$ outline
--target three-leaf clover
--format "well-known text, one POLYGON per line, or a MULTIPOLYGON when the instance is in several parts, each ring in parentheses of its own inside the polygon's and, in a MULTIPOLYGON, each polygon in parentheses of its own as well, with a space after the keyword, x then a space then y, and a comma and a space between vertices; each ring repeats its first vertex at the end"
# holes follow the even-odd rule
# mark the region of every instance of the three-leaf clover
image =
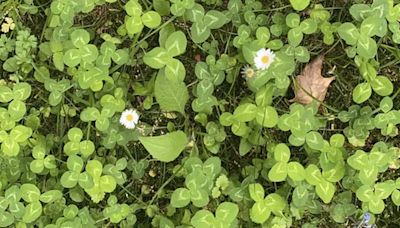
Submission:
POLYGON ((67 206, 66 206, 62 212, 63 217, 61 217, 60 226, 79 226, 77 227, 84 226, 94 226, 95 222, 93 218, 91 216, 88 207, 85 207, 79 210, 79 209, 76 205, 72 204, 71 204, 67 206))
POLYGON ((376 128, 381 129, 381 131, 382 135, 394 137, 398 135, 398 129, 396 125, 400 124, 400 119, 399 121, 400 113, 398 110, 392 110, 393 106, 393 102, 391 98, 390 97, 386 97, 381 100, 380 105, 380 109, 384 112, 377 114, 374 118, 374 124, 376 128))
POLYGON ((359 84, 354 88, 352 96, 353 100, 354 101, 359 104, 369 99, 372 94, 372 90, 381 96, 386 96, 390 95, 393 91, 393 85, 391 81, 385 76, 377 75, 377 72, 370 61, 362 57, 356 56, 355 61, 359 69, 362 76, 365 80, 365 82, 359 84))
POLYGON ((110 84, 114 83, 113 78, 109 76, 109 68, 104 66, 91 66, 87 68, 81 66, 75 74, 80 87, 83 89, 87 89, 90 88, 91 90, 96 92, 101 90, 103 87, 103 81, 109 82, 110 84))
POLYGON ((134 160, 130 160, 128 163, 128 167, 127 168, 132 171, 132 177, 135 179, 139 179, 143 177, 149 165, 149 161, 145 159, 142 159, 138 161, 134 160))
POLYGON ((30 184, 22 184, 19 188, 15 184, 9 188, 5 191, 4 197, 0 197, 0 227, 6 227, 12 224, 15 220, 19 220, 25 223, 32 223, 42 215, 43 209, 42 203, 51 203, 62 198, 62 192, 58 190, 50 190, 42 194, 39 189, 36 185, 30 184), (19 201, 23 199, 27 205, 23 205, 25 204, 19 201))
POLYGON ((259 224, 263 224, 270 216, 271 212, 277 215, 281 214, 286 206, 286 202, 279 194, 275 193, 270 194, 265 197, 265 192, 263 186, 257 183, 255 184, 250 184, 248 187, 248 191, 250 195, 251 199, 255 201, 253 205, 250 210, 250 217, 252 221, 259 224))
POLYGON ((203 163, 198 157, 194 157, 189 159, 185 163, 185 167, 189 173, 186 177, 185 182, 186 187, 178 188, 175 190, 171 196, 171 205, 176 208, 181 208, 187 206, 191 201, 195 207, 202 207, 208 204, 209 200, 209 195, 213 187, 214 180, 221 170, 221 160, 217 157, 212 157, 208 159, 203 163))
POLYGON ((109 128, 110 124, 110 118, 117 112, 122 112, 125 107, 125 103, 123 99, 123 93, 122 89, 118 88, 114 92, 114 96, 109 94, 103 96, 100 101, 101 106, 103 107, 101 111, 94 107, 88 107, 84 109, 80 115, 81 120, 85 122, 95 121, 95 125, 97 129, 101 131, 105 131, 109 128))
POLYGON ((3 123, 3 121, 8 122, 17 122, 21 120, 24 116, 26 112, 26 106, 24 101, 30 97, 31 93, 31 87, 28 83, 22 82, 23 83, 18 83, 14 85, 12 90, 8 87, 4 85, 0 85, 0 103, 9 103, 8 106, 7 113, 3 113, 0 117, 2 121, 2 128, 6 125, 11 126, 11 128, 6 128, 7 131, 12 128, 14 124, 8 123, 3 123))
POLYGON ((247 25, 244 24, 240 25, 237 31, 237 35, 238 34, 233 40, 233 45, 238 48, 239 48, 243 45, 252 41, 251 36, 251 28, 247 25))
POLYGON ((93 142, 89 140, 82 140, 83 137, 83 133, 81 129, 77 128, 71 128, 68 132, 68 136, 69 142, 67 142, 64 146, 64 151, 68 156, 73 155, 77 155, 78 153, 82 154, 83 157, 89 157, 94 151, 95 150, 95 146, 93 142))
POLYGON ((2 130, 0 131, 0 135, 1 151, 6 155, 10 157, 12 156, 16 156, 19 154, 20 150, 20 144, 23 144, 27 139, 31 137, 32 133, 32 129, 28 127, 21 125, 17 125, 11 130, 9 134, 6 131, 2 130))
POLYGON ((24 205, 21 201, 20 203, 21 198, 21 194, 20 189, 18 186, 14 185, 4 191, 4 196, 0 196, 0 225, 1 227, 5 227, 9 226, 13 224, 16 218, 21 218, 24 214, 24 205))
POLYGON ((217 227, 231 227, 231 225, 237 218, 238 212, 239 214, 239 209, 238 205, 230 202, 222 202, 217 208, 215 213, 215 217, 210 211, 204 209, 197 211, 195 215, 193 216, 191 220, 191 224, 196 228, 217 227))
POLYGON ((185 34, 181 31, 176 31, 169 35, 165 42, 165 46, 155 48, 150 51, 144 55, 143 59, 144 63, 152 68, 156 69, 160 69, 164 68, 165 75, 169 80, 174 81, 183 81, 186 74, 185 68, 182 63, 178 60, 173 57, 183 54, 186 50, 187 42, 185 34))
POLYGON ((33 160, 30 164, 30 168, 32 172, 37 173, 42 173, 45 168, 48 169, 53 169, 57 167, 55 161, 55 156, 53 155, 46 155, 46 148, 42 145, 40 144, 35 146, 32 150, 32 156, 33 156, 35 160, 33 160))
MULTIPOLYGON (((341 134, 335 134, 330 137, 329 143, 327 140, 323 140, 322 145, 323 143, 323 149, 317 149, 321 151, 320 159, 320 163, 322 168, 322 176, 326 178, 329 182, 336 182, 342 179, 345 174, 345 168, 343 158, 344 149, 343 146, 345 141, 345 137, 341 134)), ((320 143, 318 139, 316 142, 320 143)), ((307 143, 308 145, 311 143, 307 143)), ((316 145, 315 143, 314 149, 316 145)))
POLYGON ((70 81, 66 79, 63 79, 57 82, 56 80, 52 79, 46 79, 45 82, 45 88, 50 92, 49 97, 49 103, 51 106, 55 106, 59 104, 62 100, 64 92, 65 92, 70 88, 70 81))
POLYGON ((206 13, 204 9, 201 5, 196 3, 194 7, 189 11, 187 15, 189 20, 193 23, 190 29, 192 41, 196 43, 201 43, 207 40, 211 34, 211 29, 216 29, 220 28, 228 22, 227 17, 222 13, 216 10, 211 10, 206 13))
MULTIPOLYGON (((314 116, 317 112, 316 106, 312 104, 305 106, 295 103, 290 106, 290 114, 283 114, 279 119, 278 128, 284 131, 288 131, 290 130, 292 134, 289 137, 289 143, 295 146, 299 146, 303 145, 306 140, 307 133, 311 131, 316 130, 321 126, 321 120, 314 116)), ((307 141, 311 142, 310 140, 307 141)))
POLYGON ((207 134, 204 136, 203 141, 204 144, 208 150, 215 154, 218 153, 220 146, 221 143, 225 140, 226 134, 224 130, 223 126, 219 126, 214 122, 210 121, 212 122, 208 122, 206 128, 207 134))
POLYGON ((51 203, 62 198, 62 192, 58 190, 50 190, 46 192, 41 193, 39 189, 36 185, 30 184, 23 184, 20 188, 21 198, 28 204, 25 208, 25 212, 22 219, 25 223, 31 223, 41 216, 42 212, 42 206, 41 202, 46 203, 51 203))
POLYGON ((324 43, 328 45, 332 45, 334 42, 335 36, 334 38, 334 33, 338 32, 337 31, 337 29, 340 25, 340 22, 335 22, 333 23, 329 22, 330 16, 331 18, 331 14, 327 9, 326 10, 322 4, 316 4, 314 8, 311 12, 309 17, 313 19, 317 22, 321 32, 322 32, 324 36, 323 39, 324 43))
POLYGON ((400 4, 398 4, 394 6, 393 5, 393 2, 387 2, 390 4, 392 4, 392 5, 389 5, 389 10, 387 14, 386 13, 386 18, 388 22, 388 27, 389 29, 393 34, 392 38, 393 42, 397 43, 398 45, 400 42, 400 25, 399 21, 400 9, 400 4))
POLYGON ((313 164, 310 164, 306 169, 305 180, 311 185, 315 186, 315 191, 320 198, 321 198, 324 203, 329 204, 332 199, 336 190, 336 186, 330 181, 329 176, 322 175, 321 172, 317 166, 313 164))
POLYGON ((67 165, 68 171, 64 172, 60 180, 62 186, 66 188, 72 188, 79 184, 79 186, 85 189, 92 188, 90 187, 94 186, 94 182, 92 176, 86 171, 82 171, 84 167, 84 164, 83 159, 76 155, 70 155, 67 161, 67 165))
POLYGON ((171 9, 171 13, 176 16, 183 16, 187 10, 189 10, 193 8, 195 4, 195 1, 193 0, 169 0, 172 2, 171 9))
POLYGON ((109 109, 104 109, 100 112, 97 108, 93 107, 88 107, 84 109, 80 115, 81 120, 85 122, 88 122, 95 121, 95 125, 98 130, 103 131, 107 130, 109 126, 109 118, 110 118, 115 114, 109 109))
POLYGON ((290 148, 285 144, 281 143, 276 145, 274 151, 274 158, 277 163, 273 165, 271 169, 268 174, 268 177, 271 181, 276 182, 284 181, 288 175, 293 181, 300 181, 304 180, 305 176, 305 170, 303 166, 298 162, 289 162, 290 156, 290 148))
POLYGON ((206 63, 201 61, 196 64, 195 69, 195 73, 197 77, 200 81, 196 86, 195 93, 196 99, 193 100, 192 105, 192 109, 196 112, 200 112, 208 114, 211 114, 213 106, 218 105, 218 102, 216 98, 213 94, 215 87, 219 85, 224 81, 225 77, 225 70, 230 66, 234 65, 234 63, 222 55, 221 59, 216 60, 214 56, 209 55, 206 59, 206 63))
POLYGON ((386 7, 382 6, 378 6, 376 10, 372 10, 370 15, 370 9, 365 10, 364 6, 369 7, 366 5, 362 6, 362 4, 356 4, 350 8, 350 12, 355 19, 362 20, 360 27, 358 28, 352 23, 348 22, 344 23, 338 27, 338 32, 341 38, 344 39, 347 44, 353 46, 353 47, 359 55, 367 59, 373 58, 377 53, 377 45, 375 41, 372 37, 377 36, 382 37, 386 35, 387 31, 387 22, 384 17, 386 14, 380 10, 385 10, 386 7), (367 18, 363 16, 369 14, 367 18))
POLYGON ((121 185, 125 183, 127 179, 127 175, 123 171, 127 166, 128 162, 127 162, 126 158, 122 158, 118 160, 117 160, 115 164, 116 165, 110 164, 108 164, 104 166, 104 173, 113 176, 117 183, 117 184, 121 185))
POLYGON ((378 173, 383 169, 388 166, 388 164, 391 158, 390 154, 386 154, 379 151, 379 149, 374 149, 370 151, 372 152, 367 153, 361 150, 357 150, 354 154, 347 159, 347 163, 354 169, 359 171, 358 177, 361 182, 365 185, 370 185, 374 184, 378 177, 378 173))
POLYGON ((126 218, 131 212, 131 209, 128 204, 119 204, 118 201, 117 197, 115 195, 111 195, 108 199, 107 202, 108 206, 103 210, 103 215, 107 218, 109 218, 112 223, 118 223, 122 220, 126 218))
POLYGON ((93 202, 97 203, 101 201, 104 197, 106 193, 110 193, 114 191, 117 185, 116 181, 114 177, 110 175, 102 175, 103 171, 103 167, 102 163, 97 160, 91 160, 87 163, 86 167, 86 171, 89 175, 93 181, 92 183, 94 183, 91 187, 87 187, 83 189, 90 195, 93 202))
POLYGON ((364 146, 365 142, 369 135, 370 130, 374 129, 374 122, 372 116, 372 109, 369 105, 361 108, 357 104, 349 107, 348 111, 343 111, 339 113, 339 119, 343 122, 349 122, 349 126, 344 129, 344 133, 350 143, 356 146, 364 146))
POLYGON ((119 145, 123 146, 134 140, 138 140, 138 136, 140 135, 139 130, 135 129, 132 133, 132 130, 124 127, 119 123, 119 117, 115 116, 111 119, 110 125, 106 132, 105 131, 105 135, 102 139, 101 143, 105 148, 110 149, 114 148, 116 144, 119 145))
POLYGON ((291 13, 286 16, 286 25, 290 28, 288 32, 288 41, 291 46, 296 47, 300 44, 303 39, 305 33, 306 34, 308 35, 316 32, 318 28, 317 22, 314 19, 310 18, 303 20, 305 21, 300 21, 300 15, 295 13, 291 13))
POLYGON ((74 67, 80 64, 82 65, 92 63, 96 60, 99 54, 97 47, 93 44, 89 44, 90 38, 90 33, 83 29, 78 29, 73 31, 70 36, 72 44, 75 47, 66 51, 63 57, 63 60, 66 65, 70 67, 74 67))
POLYGON ((189 98, 188 91, 184 82, 183 81, 186 75, 186 71, 183 63, 174 57, 183 54, 186 50, 187 41, 185 34, 181 31, 177 31, 169 34, 165 40, 160 39, 160 43, 161 47, 154 48, 143 56, 144 63, 155 69, 160 69, 155 80, 154 93, 157 101, 163 110, 169 112, 176 111, 184 114, 185 104, 189 98))
POLYGON ((250 122, 254 120, 256 121, 256 123, 264 127, 271 128, 275 126, 278 122, 278 115, 275 109, 271 106, 265 106, 264 108, 260 102, 259 106, 249 103, 243 103, 236 108, 233 114, 229 113, 223 113, 220 117, 220 123, 224 126, 231 126, 231 129, 234 134, 240 136, 246 136, 250 133, 250 129, 245 122, 250 122))
POLYGON ((100 47, 100 54, 97 59, 96 61, 96 65, 102 67, 110 67, 111 63, 111 60, 115 62, 116 64, 121 65, 125 64, 128 62, 129 58, 129 54, 127 49, 117 49, 115 44, 109 41, 104 41, 100 47))
POLYGON ((357 189, 356 194, 357 198, 361 201, 363 202, 363 208, 365 204, 366 205, 369 211, 375 214, 381 214, 385 207, 385 204, 383 200, 389 197, 396 188, 395 182, 392 180, 387 180, 387 181, 379 183, 374 184, 373 186, 369 185, 364 185, 357 189))
POLYGON ((56 27, 61 25, 72 26, 74 21, 73 20, 76 12, 78 12, 79 8, 79 1, 70 1, 56 0, 51 3, 50 8, 51 12, 54 14, 51 18, 50 23, 49 22, 50 27, 56 27))
POLYGON ((3 64, 3 70, 10 72, 16 72, 20 70, 24 73, 29 73, 32 69, 33 56, 33 52, 37 46, 37 38, 31 34, 29 30, 18 30, 15 45, 15 55, 7 59, 3 64))
POLYGON ((127 14, 128 14, 125 18, 125 22, 124 24, 127 31, 129 35, 133 35, 141 32, 145 26, 152 29, 156 28, 160 25, 161 21, 161 16, 155 11, 150 11, 143 13, 142 7, 137 0, 129 0, 124 7, 127 14))

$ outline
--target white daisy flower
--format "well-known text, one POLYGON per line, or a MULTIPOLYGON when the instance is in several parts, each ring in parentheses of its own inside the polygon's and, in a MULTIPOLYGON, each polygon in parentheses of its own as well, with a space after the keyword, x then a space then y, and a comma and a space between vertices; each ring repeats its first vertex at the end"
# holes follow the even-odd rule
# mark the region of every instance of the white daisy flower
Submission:
POLYGON ((128 129, 134 129, 136 125, 137 124, 139 119, 139 115, 136 110, 132 109, 128 109, 123 112, 122 113, 120 119, 120 123, 126 127, 128 129))
POLYGON ((250 78, 254 77, 255 73, 254 69, 248 65, 244 66, 241 72, 244 77, 249 79, 250 78))
POLYGON ((274 60, 275 56, 275 54, 269 49, 268 49, 263 48, 258 51, 257 52, 255 57, 254 60, 255 65, 258 70, 264 70, 268 68, 274 60))

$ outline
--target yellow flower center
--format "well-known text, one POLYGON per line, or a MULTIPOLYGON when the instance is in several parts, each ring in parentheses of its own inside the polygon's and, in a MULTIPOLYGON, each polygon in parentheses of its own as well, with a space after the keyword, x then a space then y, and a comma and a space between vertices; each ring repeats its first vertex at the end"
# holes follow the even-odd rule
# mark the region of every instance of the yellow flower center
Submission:
POLYGON ((269 63, 269 57, 267 56, 263 56, 261 59, 261 61, 265 64, 269 63))
POLYGON ((127 121, 132 121, 134 117, 133 116, 132 114, 128 114, 126 117, 127 121))
POLYGON ((249 78, 253 77, 254 75, 254 70, 250 68, 248 69, 246 69, 245 72, 245 76, 249 78))

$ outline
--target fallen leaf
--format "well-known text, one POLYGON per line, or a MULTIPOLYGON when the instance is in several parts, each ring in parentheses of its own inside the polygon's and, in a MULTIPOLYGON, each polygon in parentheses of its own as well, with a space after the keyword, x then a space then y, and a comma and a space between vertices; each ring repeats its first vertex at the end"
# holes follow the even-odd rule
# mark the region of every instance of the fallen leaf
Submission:
POLYGON ((306 65, 302 73, 296 77, 296 82, 294 86, 295 97, 290 101, 297 102, 303 104, 308 104, 312 102, 315 98, 322 102, 324 101, 328 88, 330 84, 336 77, 332 77, 326 78, 321 75, 322 71, 322 64, 325 56, 320 55, 310 63, 306 65))

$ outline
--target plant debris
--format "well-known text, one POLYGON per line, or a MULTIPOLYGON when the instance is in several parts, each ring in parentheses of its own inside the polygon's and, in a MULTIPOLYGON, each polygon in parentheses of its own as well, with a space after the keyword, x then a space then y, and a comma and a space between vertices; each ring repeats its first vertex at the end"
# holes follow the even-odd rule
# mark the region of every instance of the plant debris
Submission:
POLYGON ((334 79, 335 81, 335 77, 326 78, 322 76, 322 67, 324 56, 320 55, 315 59, 311 62, 306 65, 302 73, 296 77, 296 81, 294 87, 295 97, 290 101, 300 103, 305 105, 310 103, 316 99, 323 103, 329 86, 334 79))

